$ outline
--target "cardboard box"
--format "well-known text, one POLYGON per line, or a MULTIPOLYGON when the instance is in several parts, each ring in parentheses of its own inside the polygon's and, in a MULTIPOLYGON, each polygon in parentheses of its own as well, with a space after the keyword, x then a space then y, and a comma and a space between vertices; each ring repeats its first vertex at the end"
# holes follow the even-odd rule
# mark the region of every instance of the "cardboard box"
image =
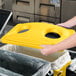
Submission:
POLYGON ((34 15, 32 14, 30 14, 22 12, 13 11, 13 21, 16 23, 21 23, 30 22, 34 22, 34 15))
POLYGON ((55 5, 49 4, 51 5, 47 4, 40 4, 40 0, 35 0, 35 14, 46 15, 47 16, 51 16, 52 13, 52 16, 55 16, 55 5))
POLYGON ((55 13, 56 17, 60 18, 60 7, 55 7, 55 13))
POLYGON ((35 15, 35 22, 45 22, 56 23, 54 24, 60 23, 60 19, 58 18, 47 16, 35 15))
POLYGON ((40 12, 39 13, 41 5, 43 4, 47 5, 45 4, 49 5, 50 4, 51 6, 50 0, 35 0, 35 14, 39 14, 40 12))
POLYGON ((16 4, 18 3, 16 2, 30 2, 32 0, 13 0, 13 3, 16 4))
POLYGON ((35 0, 35 14, 40 14, 40 0, 35 0))
POLYGON ((36 0, 34 1, 40 4, 51 4, 51 0, 36 0))
POLYGON ((51 0, 41 0, 41 2, 39 3, 45 4, 49 4, 51 0))
POLYGON ((39 9, 40 9, 38 13, 36 9, 35 16, 35 21, 42 21, 40 20, 50 22, 55 22, 55 6, 45 5, 46 4, 41 4, 39 9))
POLYGON ((60 6, 55 6, 55 4, 53 4, 50 0, 35 0, 35 14, 38 15, 48 16, 60 18, 60 6), (44 3, 41 3, 41 1, 43 2, 44 1, 44 3), (48 2, 49 2, 49 3, 48 4, 48 2))
POLYGON ((40 10, 40 15, 48 16, 55 17, 55 6, 43 5, 41 5, 40 10))
POLYGON ((17 11, 30 13, 34 13, 34 0, 21 0, 13 3, 13 7, 12 7, 14 11, 17 11))
POLYGON ((41 5, 40 8, 40 15, 43 15, 48 16, 49 12, 49 6, 41 5))
POLYGON ((38 9, 38 5, 37 8, 36 10, 35 8, 35 14, 37 14, 49 16, 55 16, 55 6, 53 5, 47 5, 41 4, 38 9))
POLYGON ((49 22, 54 23, 55 22, 55 18, 49 17, 50 16, 45 16, 35 15, 35 22, 49 22))

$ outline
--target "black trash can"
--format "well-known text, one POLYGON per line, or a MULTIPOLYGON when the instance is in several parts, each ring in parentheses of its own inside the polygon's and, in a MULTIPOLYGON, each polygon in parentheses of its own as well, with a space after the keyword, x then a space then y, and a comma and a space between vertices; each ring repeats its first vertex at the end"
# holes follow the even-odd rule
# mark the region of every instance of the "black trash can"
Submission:
MULTIPOLYGON (((10 70, 8 71, 12 71, 13 74, 15 74, 13 73, 18 74, 18 76, 46 76, 49 71, 51 72, 51 63, 41 59, 30 56, 24 54, 12 52, 4 50, 0 50, 0 67, 7 69, 7 71, 10 70)), ((7 75, 7 72, 6 74, 5 72, 6 76, 17 76, 15 75, 7 75)), ((50 74, 51 76, 51 73, 50 74)))

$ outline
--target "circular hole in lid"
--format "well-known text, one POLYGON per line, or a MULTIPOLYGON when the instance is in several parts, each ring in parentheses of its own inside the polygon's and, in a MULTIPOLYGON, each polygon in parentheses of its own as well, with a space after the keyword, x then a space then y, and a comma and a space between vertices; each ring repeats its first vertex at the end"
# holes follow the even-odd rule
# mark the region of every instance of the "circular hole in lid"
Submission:
POLYGON ((18 32, 19 33, 23 33, 29 31, 29 29, 25 29, 18 32))
POLYGON ((52 39, 60 38, 60 35, 54 32, 50 32, 45 35, 45 36, 49 38, 54 38, 52 39))

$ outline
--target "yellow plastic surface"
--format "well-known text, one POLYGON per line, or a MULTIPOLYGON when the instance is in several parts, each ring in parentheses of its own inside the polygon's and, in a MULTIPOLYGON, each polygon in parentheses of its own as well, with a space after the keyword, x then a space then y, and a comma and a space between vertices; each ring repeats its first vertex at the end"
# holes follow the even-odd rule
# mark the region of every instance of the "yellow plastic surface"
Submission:
POLYGON ((17 45, 29 47, 36 48, 38 49, 43 48, 39 45, 48 45, 49 44, 53 45, 58 43, 62 41, 70 36, 76 32, 73 30, 64 28, 57 25, 46 23, 41 22, 43 23, 41 23, 37 22, 35 23, 27 23, 19 24, 17 25, 4 36, 1 38, 1 42, 3 43, 7 43, 17 45), (56 33, 60 35, 60 38, 52 39, 54 38, 49 38, 45 36, 48 32, 49 33, 52 32, 56 33), (28 29, 30 29, 28 31, 21 33, 20 32, 20 31, 24 30, 28 29))
POLYGON ((68 63, 61 68, 62 69, 54 70, 54 76, 66 76, 66 71, 67 67, 71 64, 71 60, 70 62, 66 62, 68 63))

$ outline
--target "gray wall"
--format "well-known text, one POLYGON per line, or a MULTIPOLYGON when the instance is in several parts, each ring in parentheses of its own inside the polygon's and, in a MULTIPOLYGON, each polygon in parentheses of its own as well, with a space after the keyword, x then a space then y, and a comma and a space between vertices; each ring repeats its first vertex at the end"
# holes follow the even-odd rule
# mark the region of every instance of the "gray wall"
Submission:
POLYGON ((61 11, 62 9, 61 16, 61 22, 63 22, 75 16, 76 16, 76 0, 62 0, 62 7, 61 11))

